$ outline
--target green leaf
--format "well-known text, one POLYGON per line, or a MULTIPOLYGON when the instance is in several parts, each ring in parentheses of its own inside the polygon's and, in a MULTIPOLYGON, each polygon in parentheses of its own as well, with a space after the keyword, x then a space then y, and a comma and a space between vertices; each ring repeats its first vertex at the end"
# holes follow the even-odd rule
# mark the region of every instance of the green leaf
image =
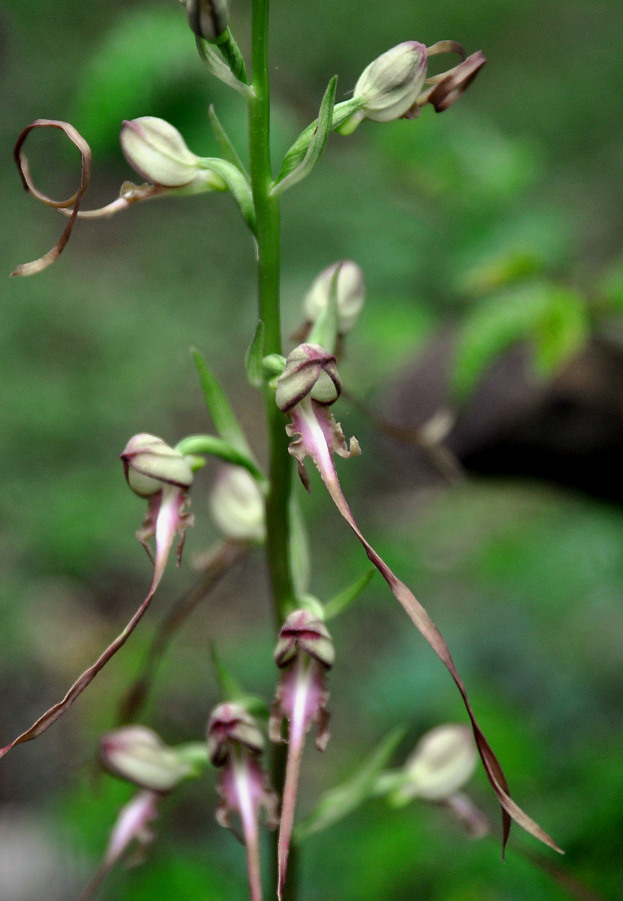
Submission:
POLYGON ((375 568, 371 567, 364 575, 332 598, 325 605, 325 620, 328 621, 334 618, 340 614, 349 606, 360 597, 376 572, 375 568))
POLYGON ((232 194, 236 200, 244 218, 252 232, 255 233, 256 223, 255 211, 251 186, 247 177, 235 164, 220 158, 202 158, 201 162, 203 166, 215 172, 223 178, 232 194))
POLYGON ((230 405, 223 390, 200 353, 197 349, 193 348, 191 352, 197 369, 206 404, 217 433, 221 438, 242 453, 253 459, 253 455, 246 438, 230 405))
POLYGON ((216 47, 200 38, 197 38, 197 48, 200 56, 212 75, 216 77, 224 83, 238 91, 246 98, 253 96, 253 90, 251 86, 240 80, 234 73, 226 61, 216 47))
POLYGON ((224 159, 236 167, 248 180, 248 174, 245 167, 216 114, 213 105, 210 105, 208 113, 210 125, 222 155, 224 159))
POLYGON ((258 320, 257 326, 253 337, 247 352, 245 360, 247 378, 250 385, 258 389, 262 387, 264 382, 264 369, 263 364, 265 327, 262 320, 258 320))
MULTIPOLYGON (((283 159, 281 168, 275 184, 280 183, 294 171, 304 160, 310 144, 314 138, 317 130, 318 120, 314 120, 310 125, 306 127, 289 149, 283 159)), ((331 126, 330 130, 335 130, 345 122, 349 117, 361 107, 361 101, 352 99, 333 106, 331 126)), ((331 82, 327 90, 331 87, 331 82)))
POLYGON ((204 454, 217 457, 228 463, 245 468, 257 481, 264 482, 265 477, 251 456, 241 451, 227 441, 212 435, 195 435, 186 437, 176 445, 176 449, 185 455, 204 454))
POLYGON ((347 816, 368 799, 373 796, 376 783, 381 772, 388 762, 405 733, 404 727, 397 727, 388 735, 381 742, 346 781, 323 794, 316 807, 309 816, 299 823, 294 832, 294 839, 298 844, 312 834, 326 829, 347 816))
POLYGON ((311 172, 319 160, 327 141, 332 128, 337 79, 335 75, 330 81, 322 100, 318 118, 303 157, 285 176, 279 176, 271 191, 271 195, 278 196, 303 179, 311 172))
POLYGON ((468 397, 487 368, 508 348, 520 342, 528 342, 533 348, 536 371, 543 376, 550 376, 578 352, 590 334, 590 326, 586 302, 581 296, 568 289, 549 282, 532 282, 486 299, 473 307, 463 320, 456 352, 451 386, 455 397, 460 401, 468 397))

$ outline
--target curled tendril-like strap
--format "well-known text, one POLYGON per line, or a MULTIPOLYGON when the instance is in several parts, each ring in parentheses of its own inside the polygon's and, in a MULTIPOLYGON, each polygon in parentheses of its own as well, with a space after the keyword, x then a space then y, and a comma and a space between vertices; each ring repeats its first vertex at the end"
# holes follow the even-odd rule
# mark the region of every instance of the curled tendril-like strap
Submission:
POLYGON ((54 262, 60 255, 70 237, 81 202, 90 180, 92 153, 88 143, 72 125, 63 121, 48 119, 37 119, 24 129, 17 140, 14 150, 14 158, 25 190, 46 205, 60 210, 72 208, 71 215, 61 236, 53 248, 36 260, 18 265, 10 276, 28 276, 43 270, 54 262), (31 176, 27 157, 23 148, 26 139, 32 130, 43 127, 58 128, 65 134, 81 154, 81 177, 79 189, 71 196, 65 200, 57 201, 36 188, 31 176))

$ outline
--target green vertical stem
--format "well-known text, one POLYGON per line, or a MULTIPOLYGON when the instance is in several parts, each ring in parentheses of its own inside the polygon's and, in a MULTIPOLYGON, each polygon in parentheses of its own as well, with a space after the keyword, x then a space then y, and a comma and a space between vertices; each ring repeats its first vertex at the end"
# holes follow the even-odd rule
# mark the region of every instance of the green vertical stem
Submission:
MULTIPOLYGON (((270 98, 268 42, 269 16, 269 0, 252 0, 252 78, 253 96, 248 100, 250 173, 255 209, 258 264, 258 311, 265 328, 264 354, 282 353, 280 313, 280 211, 278 198, 269 196, 272 183, 270 152, 270 98)), ((278 629, 292 607, 295 595, 290 563, 289 503, 291 488, 292 468, 285 428, 285 417, 276 405, 273 390, 266 386, 264 394, 268 429, 270 490, 266 501, 267 557, 272 587, 275 621, 278 629)), ((272 782, 279 791, 283 783, 285 768, 286 745, 273 745, 272 782)), ((271 897, 275 896, 277 881, 277 833, 274 833, 274 845, 272 850, 271 897)), ((287 899, 295 901, 297 890, 294 877, 287 886, 287 899)))
MULTIPOLYGON (((270 104, 268 44, 269 0, 253 0, 252 19, 252 84, 254 95, 249 100, 250 169, 257 224, 258 280, 259 316, 265 325, 265 354, 282 353, 280 315, 280 214, 278 198, 269 196, 272 180, 270 153, 270 104)), ((291 460, 287 450, 288 440, 285 434, 285 418, 275 404, 273 391, 266 387, 265 396, 268 428, 270 489, 266 505, 267 533, 267 554, 274 600, 276 621, 280 625, 292 606, 294 591, 290 565, 289 540, 289 502, 292 472, 291 460)))

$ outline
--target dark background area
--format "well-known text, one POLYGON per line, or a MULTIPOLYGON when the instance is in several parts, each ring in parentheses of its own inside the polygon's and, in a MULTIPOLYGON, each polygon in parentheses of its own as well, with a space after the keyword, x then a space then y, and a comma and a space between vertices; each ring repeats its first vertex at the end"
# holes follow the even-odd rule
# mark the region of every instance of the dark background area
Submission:
MULTIPOLYGON (((338 99, 345 99, 367 62, 401 40, 457 40, 490 60, 461 102, 439 117, 427 108, 417 122, 364 123, 351 138, 332 137, 318 169, 283 201, 283 298, 285 335, 300 326, 300 299, 319 269, 347 257, 363 265, 369 298, 340 370, 347 393, 336 412, 347 433, 360 438, 363 457, 339 464, 340 475, 363 530, 427 607, 449 641, 485 731, 504 766, 515 798, 567 851, 560 865, 606 899, 623 899, 620 859, 623 810, 621 679, 623 664, 623 518, 621 507, 623 227, 621 3, 442 1, 436 4, 276 3, 272 31, 275 163, 313 116, 330 76, 339 74, 338 99), (420 426, 441 406, 457 417, 447 442, 469 471, 450 484, 422 451, 386 426, 420 426)), ((263 426, 255 393, 246 385, 242 360, 255 324, 253 249, 230 197, 214 196, 147 203, 111 220, 79 223, 61 260, 41 275, 4 282, 0 339, 0 540, 0 677, 3 697, 0 744, 7 743, 59 697, 125 623, 147 590, 150 566, 134 537, 144 510, 124 483, 118 455, 134 432, 153 432, 170 442, 210 428, 188 349, 197 345, 226 388, 260 457, 263 453, 263 426)), ((97 4, 7 1, 0 12, 2 268, 5 273, 52 247, 62 229, 61 217, 24 194, 10 156, 19 131, 38 116, 72 121, 93 147, 95 166, 85 208, 110 202, 131 173, 117 144, 121 119, 153 114, 171 120, 199 155, 217 154, 206 116, 211 102, 240 149, 245 142, 243 101, 209 78, 195 52, 182 9, 174 1, 97 4)), ((103 852, 116 811, 131 791, 93 768, 97 735, 115 723, 116 700, 132 680, 160 617, 196 579, 191 559, 217 540, 205 503, 215 468, 208 466, 192 489, 196 527, 189 533, 183 569, 170 569, 139 632, 63 719, 37 741, 17 748, 0 764, 0 900, 72 898, 103 852)), ((378 800, 307 844, 301 866, 302 898, 479 901, 567 898, 563 888, 513 850, 537 845, 515 830, 504 865, 493 842, 470 843, 443 811, 420 804, 394 811, 378 800)), ((300 812, 310 811, 319 793, 340 781, 398 723, 408 732, 392 764, 399 766, 424 730, 465 716, 448 676, 376 577, 360 601, 334 623, 337 662, 331 677, 333 738, 324 756, 307 752, 300 812)), ((270 701, 274 635, 259 552, 232 573, 180 634, 161 669, 143 720, 171 743, 201 739, 210 707, 220 699, 209 657, 210 641, 246 688, 270 701)), ((213 822, 214 788, 210 777, 187 785, 164 810, 149 861, 137 870, 113 873, 100 892, 102 900, 246 898, 242 849, 213 822)), ((300 497, 310 521, 314 559, 311 591, 325 600, 366 570, 363 554, 314 479, 312 496, 300 497)), ((77 155, 56 136, 35 134, 27 144, 37 184, 55 196, 68 196, 77 185, 77 155)), ((249 4, 232 0, 232 26, 244 51, 249 52, 249 4)), ((467 791, 494 818, 497 807, 482 772, 467 791)))

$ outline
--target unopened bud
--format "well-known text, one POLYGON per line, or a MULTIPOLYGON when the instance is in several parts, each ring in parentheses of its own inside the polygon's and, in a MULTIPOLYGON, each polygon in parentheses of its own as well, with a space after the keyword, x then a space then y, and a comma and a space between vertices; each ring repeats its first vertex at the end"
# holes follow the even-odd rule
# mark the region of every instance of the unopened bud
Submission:
POLYGON ((241 745, 255 755, 260 755, 264 747, 264 740, 261 732, 254 719, 242 706, 232 703, 223 703, 214 708, 210 717, 207 728, 207 736, 208 756, 212 764, 216 766, 221 766, 227 761, 233 745, 241 745))
POLYGON ((201 170, 199 158, 189 150, 182 136, 176 128, 164 120, 156 117, 147 116, 128 121, 124 121, 120 136, 121 147, 128 162, 139 174, 153 184, 169 187, 180 187, 191 183, 201 170))
POLYGON ((140 433, 130 440, 121 455, 127 482, 132 490, 141 497, 149 497, 161 490, 164 484, 170 484, 187 490, 193 482, 193 474, 187 459, 183 454, 167 445, 161 438, 145 433, 140 433))
POLYGON ((229 13, 227 0, 186 0, 186 6, 189 25, 196 36, 210 42, 216 41, 227 29, 229 13))
POLYGON ((277 406, 286 413, 308 396, 320 404, 327 406, 333 403, 339 397, 341 390, 341 381, 337 370, 336 357, 326 352, 321 346, 314 344, 301 344, 289 354, 282 375, 277 379, 276 400, 277 406))
POLYGON ((234 541, 263 542, 265 535, 265 515, 264 500, 257 482, 248 471, 238 466, 228 466, 221 469, 218 475, 209 500, 210 513, 215 524, 221 533, 227 538, 234 541))
POLYGON ((324 269, 315 279, 304 298, 303 304, 304 314, 307 322, 314 323, 327 306, 332 288, 334 283, 336 293, 338 321, 338 333, 344 335, 352 329, 363 306, 365 294, 365 288, 362 270, 356 263, 346 260, 332 265, 324 269))
POLYGON ((404 767, 405 781, 396 794, 396 801, 401 804, 416 797, 431 801, 443 801, 458 792, 472 776, 477 763, 477 752, 471 731, 467 726, 455 724, 447 724, 437 727, 424 735, 404 767))
POLYGON ((100 759, 102 764, 109 772, 137 785, 155 792, 168 792, 194 772, 190 764, 179 757, 175 750, 166 745, 154 731, 143 726, 133 725, 115 730, 102 736, 100 743, 100 759))
POLYGON ((427 51, 425 45, 415 41, 408 41, 395 46, 374 60, 364 71, 357 82, 354 91, 354 99, 362 102, 361 110, 353 116, 353 125, 364 118, 380 122, 386 122, 403 117, 412 118, 417 112, 417 99, 425 83, 427 71, 427 51))
POLYGON ((318 661, 324 669, 330 669, 333 665, 335 658, 335 652, 332 638, 324 622, 306 610, 297 610, 290 614, 286 619, 280 631, 274 654, 275 663, 278 667, 283 668, 293 661, 300 651, 318 661))

